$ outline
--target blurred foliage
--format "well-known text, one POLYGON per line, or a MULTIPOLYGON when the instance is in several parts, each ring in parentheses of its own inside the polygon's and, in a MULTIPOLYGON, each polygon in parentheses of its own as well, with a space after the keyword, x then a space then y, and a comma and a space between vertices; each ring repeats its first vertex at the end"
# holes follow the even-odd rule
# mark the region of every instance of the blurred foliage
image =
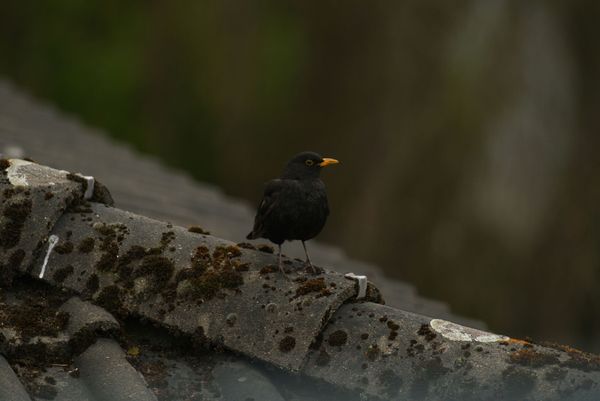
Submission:
POLYGON ((257 201, 262 182, 278 174, 285 160, 300 150, 314 150, 343 160, 338 169, 324 173, 334 213, 323 237, 346 248, 351 255, 384 265, 390 275, 415 283, 423 294, 449 302, 456 311, 487 321, 493 329, 513 335, 565 341, 600 350, 600 241, 599 128, 600 80, 599 3, 591 0, 522 2, 517 0, 461 1, 420 0, 388 1, 221 1, 139 2, 56 0, 52 2, 4 1, 0 21, 0 72, 43 98, 120 138, 236 195, 257 201))

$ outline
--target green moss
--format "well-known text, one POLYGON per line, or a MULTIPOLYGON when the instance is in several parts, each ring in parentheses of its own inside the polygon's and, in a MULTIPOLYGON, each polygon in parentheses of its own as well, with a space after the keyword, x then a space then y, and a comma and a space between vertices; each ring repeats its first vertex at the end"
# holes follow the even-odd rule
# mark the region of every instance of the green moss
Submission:
POLYGON ((92 252, 95 246, 95 240, 92 236, 87 238, 83 239, 78 246, 78 251, 82 253, 87 253, 85 254, 92 252))
POLYGON ((59 254, 68 254, 72 252, 74 248, 74 247, 73 243, 69 241, 65 241, 65 242, 59 244, 55 246, 54 251, 59 254))
MULTIPOLYGON (((425 340, 429 342, 433 340, 437 337, 437 334, 431 330, 429 324, 422 324, 420 328, 417 333, 419 335, 425 337, 425 340)), ((388 327, 393 330, 398 330, 399 326, 397 325, 396 324, 396 328, 390 327, 389 323, 388 322, 388 327)))
POLYGON ((104 236, 115 236, 116 234, 115 230, 109 225, 103 224, 94 227, 94 229, 100 234, 104 236))
POLYGON ((117 254, 108 252, 103 254, 102 254, 95 266, 98 271, 107 272, 115 270, 117 263, 117 254))
POLYGON ((337 330, 329 335, 328 340, 328 344, 331 346, 341 346, 346 344, 348 336, 346 332, 342 330, 337 330))
POLYGON ((250 263, 243 263, 236 260, 231 262, 234 268, 237 272, 240 272, 249 271, 250 265, 250 263))
POLYGON ((86 179, 78 175, 73 174, 69 172, 66 176, 67 179, 71 181, 79 183, 81 186, 82 193, 83 191, 84 193, 87 189, 88 184, 86 179))
POLYGON ((203 300, 209 300, 213 298, 218 292, 221 288, 220 280, 220 276, 216 271, 211 271, 205 273, 198 277, 194 278, 190 280, 193 286, 193 294, 195 298, 200 298, 203 300))
POLYGON ((327 296, 331 294, 331 290, 327 288, 323 277, 314 279, 307 280, 300 285, 296 290, 296 297, 306 295, 314 292, 318 293, 318 297, 321 296, 327 296))
POLYGON ((168 246, 175 238, 176 236, 174 232, 173 231, 170 231, 166 232, 161 235, 160 248, 164 251, 168 246))
POLYGON ((117 267, 119 247, 118 243, 120 236, 122 239, 123 233, 121 233, 127 229, 123 226, 119 225, 111 225, 101 224, 93 228, 103 236, 100 242, 99 248, 103 253, 96 265, 96 269, 103 272, 116 271, 117 267), (121 231, 120 235, 117 231, 117 227, 121 231))
POLYGON ((191 258, 191 262, 192 268, 198 274, 202 274, 208 267, 211 260, 209 251, 207 247, 203 246, 198 246, 194 254, 191 258))
POLYGON ((136 277, 142 277, 146 276, 151 278, 151 285, 156 288, 166 284, 171 278, 173 274, 174 268, 173 262, 169 259, 165 257, 156 255, 150 255, 143 258, 138 269, 135 270, 134 275, 136 277))
POLYGON ((13 248, 20 242, 22 230, 28 217, 32 209, 32 203, 30 199, 23 199, 19 201, 13 202, 6 206, 2 213, 5 218, 4 223, 0 229, 0 243, 3 249, 8 249, 13 248))
POLYGON ((5 189, 4 189, 2 193, 4 198, 7 199, 9 199, 16 194, 16 189, 12 187, 10 187, 5 189))
POLYGON ((294 349, 296 345, 296 341, 294 337, 290 336, 286 336, 280 341, 279 345, 279 349, 280 351, 285 353, 289 352, 294 349))
POLYGON ((247 270, 248 266, 235 260, 242 252, 236 246, 220 246, 216 248, 211 255, 209 249, 204 246, 199 246, 195 252, 191 259, 192 265, 190 269, 186 269, 179 272, 176 277, 177 282, 188 279, 192 288, 191 293, 192 297, 202 300, 208 300, 213 298, 224 289, 235 289, 242 285, 244 281, 241 271, 247 270))
POLYGON ((74 272, 74 269, 72 265, 69 265, 62 268, 58 269, 57 269, 53 276, 54 281, 58 283, 62 283, 66 278, 74 272))
POLYGON ((239 272, 231 270, 227 270, 220 272, 220 276, 221 286, 228 289, 233 289, 237 288, 243 284, 243 280, 242 276, 239 272))
POLYGON ((46 299, 41 299, 33 297, 28 297, 26 301, 16 305, 3 305, 1 312, 4 317, 2 325, 7 325, 16 331, 24 341, 28 341, 32 338, 38 336, 57 336, 59 332, 65 328, 69 319, 69 315, 64 312, 58 312, 56 308, 49 305, 46 299))
POLYGON ((135 261, 140 260, 146 255, 146 250, 142 247, 137 245, 133 245, 121 256, 120 256, 118 265, 120 269, 126 266, 135 261))
POLYGON ((96 299, 96 303, 101 306, 105 308, 109 311, 116 314, 123 314, 122 303, 123 299, 123 292, 118 286, 112 285, 113 286, 108 286, 102 289, 100 293, 96 299))
POLYGON ((206 235, 210 235, 210 232, 205 230, 201 227, 196 225, 197 226, 190 226, 188 229, 189 232, 206 235))
POLYGON ((239 247, 235 245, 230 245, 224 248, 227 256, 230 258, 234 258, 239 257, 242 255, 241 251, 239 247))
POLYGON ((393 331, 397 331, 399 329, 399 325, 394 322, 395 321, 389 320, 387 323, 388 328, 393 331))

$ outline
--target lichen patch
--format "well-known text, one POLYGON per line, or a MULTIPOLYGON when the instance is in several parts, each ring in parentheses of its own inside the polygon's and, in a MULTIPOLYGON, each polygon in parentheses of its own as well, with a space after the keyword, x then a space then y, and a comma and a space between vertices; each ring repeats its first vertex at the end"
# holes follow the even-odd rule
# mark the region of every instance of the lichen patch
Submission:
POLYGON ((432 329, 446 339, 453 341, 479 342, 486 343, 506 341, 509 340, 509 337, 482 331, 460 325, 455 323, 440 319, 432 319, 429 324, 432 329))

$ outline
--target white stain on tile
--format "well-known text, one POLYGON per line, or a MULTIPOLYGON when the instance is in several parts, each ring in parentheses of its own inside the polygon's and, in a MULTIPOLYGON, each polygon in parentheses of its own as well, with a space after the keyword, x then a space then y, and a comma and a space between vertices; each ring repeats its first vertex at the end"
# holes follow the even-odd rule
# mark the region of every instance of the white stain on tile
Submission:
POLYGON ((470 342, 474 341, 483 343, 487 343, 503 341, 508 341, 510 337, 495 334, 463 326, 455 323, 440 319, 432 319, 429 324, 433 330, 447 339, 453 341, 461 341, 470 342))
POLYGON ((15 186, 28 186, 29 184, 26 178, 26 175, 20 172, 21 167, 29 165, 33 163, 23 160, 17 159, 9 159, 10 166, 6 170, 8 179, 11 184, 15 186))

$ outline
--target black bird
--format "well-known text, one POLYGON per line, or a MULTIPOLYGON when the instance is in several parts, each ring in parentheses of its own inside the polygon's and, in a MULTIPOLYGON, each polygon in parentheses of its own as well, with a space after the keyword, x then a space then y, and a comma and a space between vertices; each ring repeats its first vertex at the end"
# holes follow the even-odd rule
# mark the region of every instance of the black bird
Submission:
POLYGON ((314 271, 304 242, 313 238, 322 230, 329 214, 329 210, 325 186, 319 176, 322 168, 329 165, 340 163, 336 160, 331 158, 324 158, 313 152, 302 152, 291 159, 287 164, 280 178, 271 180, 266 183, 263 198, 258 207, 252 232, 247 235, 247 239, 265 238, 278 245, 278 260, 279 268, 283 272, 281 260, 281 246, 284 241, 301 240, 306 256, 306 264, 314 271))

